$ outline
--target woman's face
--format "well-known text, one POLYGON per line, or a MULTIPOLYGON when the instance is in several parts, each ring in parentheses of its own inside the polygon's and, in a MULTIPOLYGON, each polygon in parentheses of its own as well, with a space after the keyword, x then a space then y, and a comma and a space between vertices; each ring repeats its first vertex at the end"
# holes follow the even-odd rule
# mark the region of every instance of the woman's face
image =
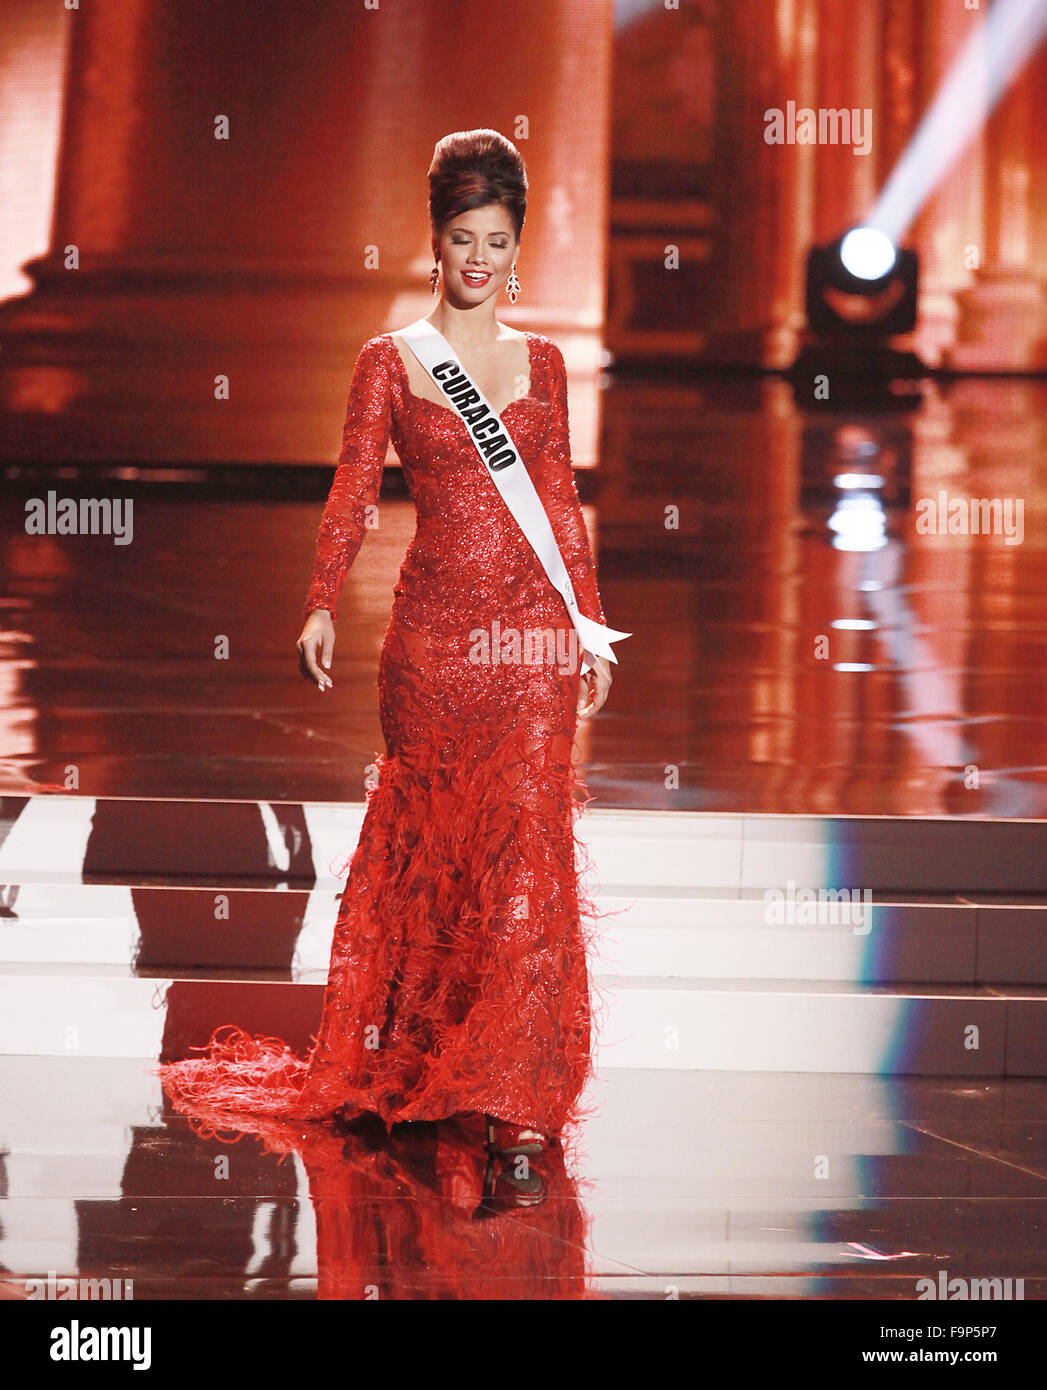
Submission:
POLYGON ((466 211, 447 222, 434 248, 434 253, 442 263, 445 296, 457 305, 472 307, 497 294, 507 279, 519 248, 508 211, 500 203, 466 211))

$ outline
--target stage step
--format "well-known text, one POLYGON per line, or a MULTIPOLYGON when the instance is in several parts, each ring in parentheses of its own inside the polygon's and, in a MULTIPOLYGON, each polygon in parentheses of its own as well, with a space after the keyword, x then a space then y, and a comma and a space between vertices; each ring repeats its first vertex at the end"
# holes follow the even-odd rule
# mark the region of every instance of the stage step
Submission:
MULTIPOLYGON (((601 914, 592 962, 599 1001, 597 1055, 601 1067, 1035 1077, 1047 1073, 1047 857, 1037 853, 1045 832, 1039 822, 740 816, 589 810, 578 823, 591 862, 583 879, 601 914), (828 901, 845 891, 855 902, 828 901)), ((106 800, 58 796, 0 799, 0 1054, 92 1057, 182 1056, 222 1022, 284 1037, 303 1052, 316 1029, 343 869, 358 837, 364 807, 286 803, 106 800)))
MULTIPOLYGON (((741 896, 678 888, 634 887, 597 894, 596 970, 625 977, 806 979, 874 983, 1047 984, 1047 900, 1033 899, 1005 904, 954 895, 908 902, 874 894, 869 904, 857 904, 851 921, 844 906, 820 905, 813 924, 773 920, 775 905, 750 889, 741 896)), ((175 970, 194 967, 327 968, 338 901, 338 887, 278 890, 272 887, 175 887, 7 882, 0 917, 0 962, 126 965, 175 970)))
MULTIPOLYGON (((943 818, 725 815, 699 812, 639 812, 590 808, 580 818, 577 832, 590 853, 600 890, 687 888, 759 893, 793 883, 806 888, 935 895, 962 893, 1047 894, 1044 822, 943 818)), ((328 804, 107 799, 58 796, 0 797, 0 883, 81 883, 85 876, 124 884, 182 882, 199 885, 255 882, 324 887, 338 885, 336 870, 355 847, 364 810, 362 803, 328 804)))
MULTIPOLYGON (((1047 991, 1033 987, 880 987, 836 982, 597 977, 598 1015, 596 1055, 599 1068, 705 1069, 978 1076, 1033 1076, 1042 1074, 1047 1048, 1047 991)), ((139 976, 122 966, 28 965, 7 965, 0 974, 0 1054, 102 1057, 179 1057, 206 1040, 213 1028, 228 1023, 284 1038, 303 1052, 319 1023, 324 972, 302 971, 294 980, 266 978, 268 972, 210 970, 199 974, 139 976)))

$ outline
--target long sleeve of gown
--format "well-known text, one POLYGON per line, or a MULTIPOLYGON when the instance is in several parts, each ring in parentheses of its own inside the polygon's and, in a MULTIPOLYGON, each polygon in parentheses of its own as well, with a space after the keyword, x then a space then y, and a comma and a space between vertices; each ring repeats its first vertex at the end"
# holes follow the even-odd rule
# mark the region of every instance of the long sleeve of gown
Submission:
POLYGON ((560 350, 555 344, 550 347, 550 389, 551 417, 548 435, 537 463, 536 485, 546 510, 583 615, 602 624, 606 623, 598 590, 595 566, 587 530, 574 478, 570 449, 566 367, 560 350))
POLYGON ((342 444, 334 478, 319 526, 313 575, 305 606, 305 616, 319 608, 328 609, 333 620, 346 573, 356 557, 364 537, 368 510, 377 502, 391 429, 391 397, 390 376, 380 340, 370 339, 361 349, 354 368, 345 415, 342 444))

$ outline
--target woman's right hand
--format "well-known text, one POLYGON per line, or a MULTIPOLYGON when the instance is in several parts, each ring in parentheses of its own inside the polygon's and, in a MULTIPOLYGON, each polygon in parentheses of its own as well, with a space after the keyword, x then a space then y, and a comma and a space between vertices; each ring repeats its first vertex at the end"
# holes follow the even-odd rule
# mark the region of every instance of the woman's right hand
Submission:
POLYGON ((334 684, 322 666, 329 669, 332 661, 335 636, 334 624, 327 609, 314 609, 307 618, 297 643, 299 658, 299 670, 303 676, 316 682, 321 692, 334 684))

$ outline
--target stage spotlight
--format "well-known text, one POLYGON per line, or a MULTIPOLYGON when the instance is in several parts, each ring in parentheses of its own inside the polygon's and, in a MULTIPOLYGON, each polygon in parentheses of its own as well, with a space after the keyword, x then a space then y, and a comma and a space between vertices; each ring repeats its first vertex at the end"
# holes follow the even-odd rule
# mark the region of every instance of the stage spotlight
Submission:
POLYGON ((928 372, 916 354, 890 343, 891 336, 913 332, 917 314, 917 259, 898 245, 961 151, 975 135, 1047 30, 1047 0, 996 0, 966 38, 911 139, 895 165, 862 226, 852 228, 830 246, 811 249, 807 260, 806 299, 808 330, 790 374, 798 403, 831 409, 839 403, 902 409, 919 404, 919 390, 911 383, 928 372))
POLYGON ((898 246, 880 227, 868 224, 850 229, 828 245, 811 248, 807 256, 805 307, 808 327, 790 375, 798 402, 810 407, 830 409, 850 405, 906 410, 914 404, 912 381, 926 374, 924 363, 907 347, 899 347, 891 340, 913 331, 917 323, 918 260, 915 252, 898 246))
POLYGON ((897 248, 882 231, 869 226, 852 229, 827 247, 815 247, 808 254, 806 286, 806 315, 812 333, 836 336, 885 339, 912 330, 916 325, 918 269, 916 252, 897 248))
POLYGON ((840 244, 840 258, 845 268, 856 278, 871 281, 882 279, 893 269, 897 258, 896 250, 890 238, 877 228, 860 226, 845 234, 840 244))

